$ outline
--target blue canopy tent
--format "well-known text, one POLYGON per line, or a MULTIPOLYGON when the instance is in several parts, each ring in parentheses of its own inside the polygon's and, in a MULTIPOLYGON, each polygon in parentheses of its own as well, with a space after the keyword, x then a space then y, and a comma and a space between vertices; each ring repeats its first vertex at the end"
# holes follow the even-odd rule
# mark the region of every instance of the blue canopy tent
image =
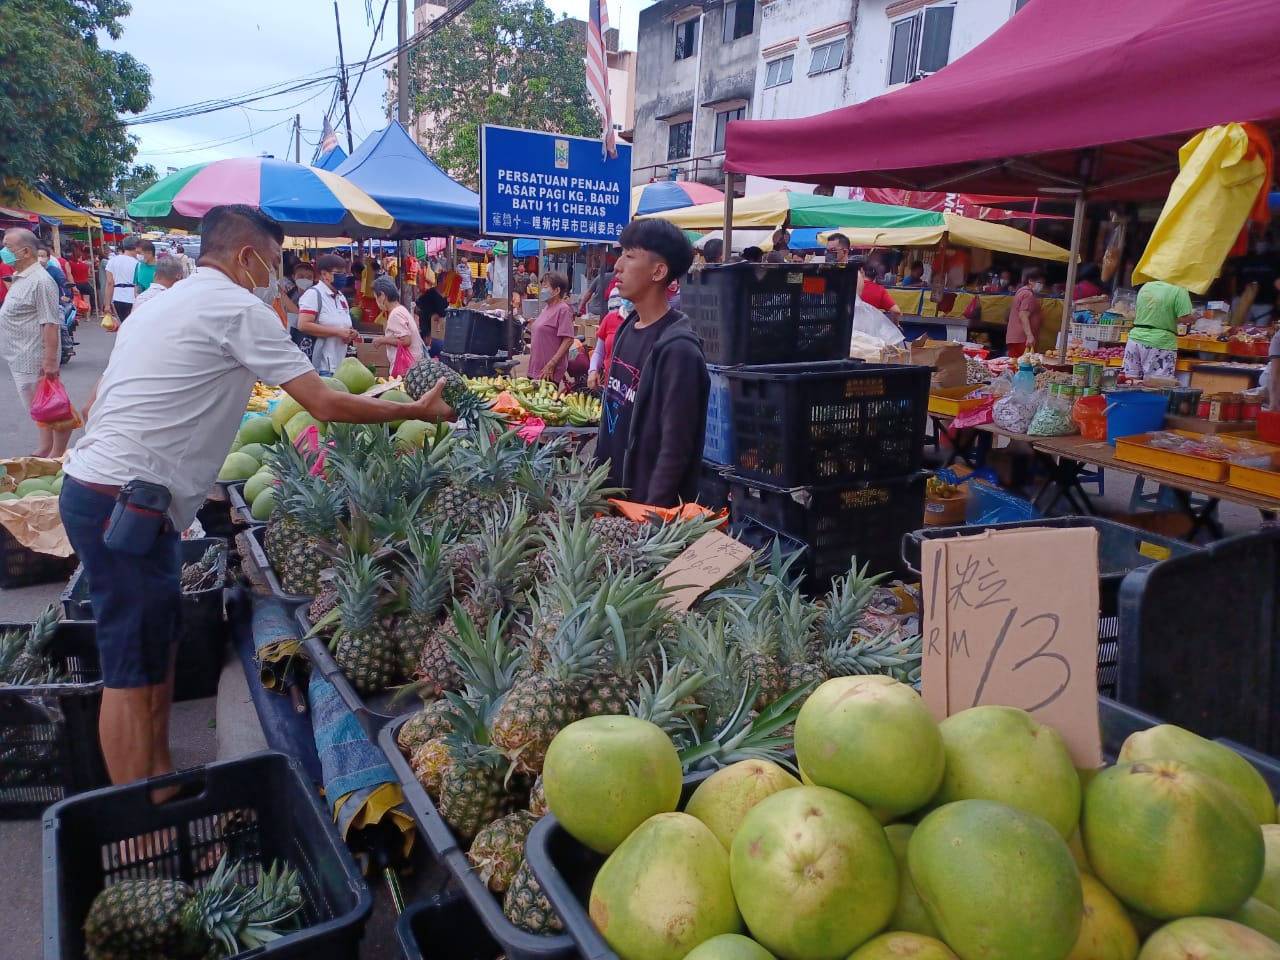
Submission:
POLYGON ((349 158, 346 153, 340 146, 336 146, 321 156, 311 165, 319 169, 331 172, 335 171, 344 162, 349 158))
POLYGON ((366 139, 347 160, 332 172, 348 179, 380 203, 394 217, 395 223, 387 236, 403 239, 442 234, 479 236, 479 196, 444 173, 411 138, 403 126, 393 120, 386 128, 366 139))

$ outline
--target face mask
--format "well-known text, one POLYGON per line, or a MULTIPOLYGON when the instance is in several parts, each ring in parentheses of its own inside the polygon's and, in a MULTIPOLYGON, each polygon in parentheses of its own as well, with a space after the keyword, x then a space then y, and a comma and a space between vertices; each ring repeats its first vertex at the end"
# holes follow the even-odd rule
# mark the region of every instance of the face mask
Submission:
POLYGON ((145 258, 143 254, 139 253, 135 255, 135 259, 141 262, 145 262, 145 258))
MULTIPOLYGON (((276 273, 256 251, 253 252, 255 256, 263 266, 267 268, 269 277, 267 286, 253 286, 252 293, 269 306, 274 304, 278 296, 279 288, 279 281, 276 273)), ((254 281, 252 275, 246 272, 252 284, 254 281)))
POLYGON ((623 298, 621 302, 621 312, 624 317, 634 311, 634 304, 630 299, 623 298))
POLYGON ((309 279, 297 279, 296 285, 300 291, 305 291, 313 287, 314 281, 309 279))
POLYGON ((41 267, 47 269, 49 265, 49 261, 46 259, 38 260, 41 267))
POLYGON ((1034 293, 1040 293, 1043 289, 1044 284, 1041 282, 1038 282, 1031 284, 1031 288, 1034 293))
POLYGON ((5 247, 0 248, 0 259, 5 265, 12 266, 17 262, 17 257, 9 248, 5 247))
POLYGON ((539 292, 539 299, 544 302, 548 302, 552 299, 553 293, 550 289, 544 289, 539 292))
POLYGON ((348 276, 344 274, 334 274, 333 285, 336 290, 342 290, 346 285, 348 280, 348 276))

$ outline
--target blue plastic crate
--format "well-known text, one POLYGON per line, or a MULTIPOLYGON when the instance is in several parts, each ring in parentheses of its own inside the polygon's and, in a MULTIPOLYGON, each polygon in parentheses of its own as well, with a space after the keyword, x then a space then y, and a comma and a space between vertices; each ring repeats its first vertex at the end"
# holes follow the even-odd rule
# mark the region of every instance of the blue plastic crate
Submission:
POLYGON ((732 404, 730 394, 729 379, 725 376, 721 367, 708 365, 710 381, 703 455, 703 459, 724 465, 734 464, 735 451, 732 404))

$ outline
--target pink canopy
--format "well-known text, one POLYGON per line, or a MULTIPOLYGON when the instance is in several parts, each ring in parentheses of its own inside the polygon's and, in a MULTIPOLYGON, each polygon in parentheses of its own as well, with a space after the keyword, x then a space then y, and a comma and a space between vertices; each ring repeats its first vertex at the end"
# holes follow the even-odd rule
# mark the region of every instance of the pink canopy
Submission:
POLYGON ((731 122, 727 127, 726 171, 809 182, 926 190, 960 190, 996 194, 1034 193, 1048 187, 1087 191, 1092 198, 1163 198, 1177 171, 1177 149, 1192 131, 1232 121, 1263 121, 1274 133, 1280 126, 1280 17, 1272 0, 1033 0, 985 42, 936 74, 875 99, 803 119, 731 122))

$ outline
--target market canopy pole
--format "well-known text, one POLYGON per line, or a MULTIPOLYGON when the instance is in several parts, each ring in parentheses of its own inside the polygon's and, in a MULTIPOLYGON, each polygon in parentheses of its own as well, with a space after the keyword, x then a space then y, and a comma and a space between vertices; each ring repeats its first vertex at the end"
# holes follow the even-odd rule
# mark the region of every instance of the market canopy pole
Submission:
POLYGON ((1059 359, 1065 362, 1067 355, 1067 336, 1073 312, 1074 296, 1082 239, 1086 200, 1086 192, 1082 190, 1076 194, 1066 282, 1066 288, 1064 292, 1062 319, 1057 342, 1059 359))
POLYGON ((735 174, 726 169, 725 174, 724 201, 723 242, 721 262, 728 263, 732 252, 733 208, 735 198, 734 193, 735 174))

